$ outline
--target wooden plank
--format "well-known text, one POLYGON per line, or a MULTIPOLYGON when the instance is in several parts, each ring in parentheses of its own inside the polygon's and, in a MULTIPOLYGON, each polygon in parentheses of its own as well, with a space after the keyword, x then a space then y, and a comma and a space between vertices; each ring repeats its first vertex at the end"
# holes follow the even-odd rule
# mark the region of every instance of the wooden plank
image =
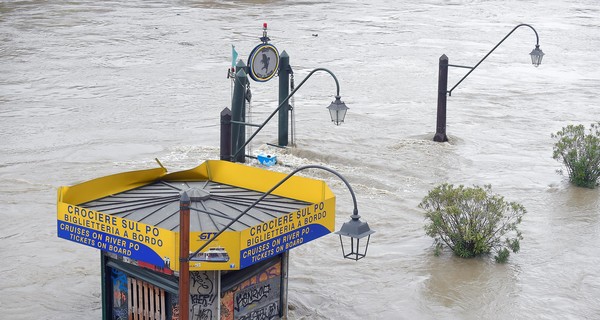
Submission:
POLYGON ((132 288, 131 288, 133 292, 132 306, 132 310, 131 311, 133 314, 133 320, 139 320, 138 313, 137 314, 138 306, 138 302, 137 304, 138 299, 137 294, 138 294, 137 281, 136 279, 132 279, 132 288))
POLYGON ((158 296, 159 289, 158 287, 154 287, 153 297, 154 307, 152 311, 153 311, 154 319, 152 320, 159 320, 160 318, 158 311, 159 307, 159 303, 158 296))
POLYGON ((128 308, 128 320, 133 320, 132 313, 133 308, 132 295, 132 281, 131 277, 127 277, 127 284, 128 308))
POLYGON ((141 280, 130 277, 127 277, 128 320, 166 320, 166 298, 167 296, 164 289, 141 280))
POLYGON ((165 291, 162 289, 160 289, 160 306, 161 320, 166 320, 165 299, 166 299, 165 295, 165 291))
POLYGON ((150 300, 150 309, 148 309, 148 319, 153 320, 155 320, 156 310, 155 312, 156 304, 155 294, 154 292, 156 289, 156 287, 152 285, 150 285, 149 289, 149 299, 147 300, 150 300))
POLYGON ((137 311, 138 319, 139 320, 143 320, 143 284, 141 280, 138 280, 138 288, 137 286, 138 294, 138 303, 137 307, 138 313, 137 311))
POLYGON ((143 282, 143 297, 144 299, 142 307, 143 307, 143 314, 144 318, 142 319, 147 320, 148 318, 148 311, 149 307, 148 294, 148 289, 149 291, 148 284, 145 282, 143 282))

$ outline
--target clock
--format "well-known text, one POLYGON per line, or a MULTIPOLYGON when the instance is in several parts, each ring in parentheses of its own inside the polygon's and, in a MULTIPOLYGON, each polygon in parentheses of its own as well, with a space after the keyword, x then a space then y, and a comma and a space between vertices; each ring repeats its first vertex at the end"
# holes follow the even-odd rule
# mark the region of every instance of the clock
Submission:
POLYGON ((248 60, 248 64, 250 71, 250 76, 254 81, 263 82, 270 80, 277 72, 279 63, 279 54, 277 49, 272 45, 267 43, 263 43, 254 48, 251 53, 248 60))

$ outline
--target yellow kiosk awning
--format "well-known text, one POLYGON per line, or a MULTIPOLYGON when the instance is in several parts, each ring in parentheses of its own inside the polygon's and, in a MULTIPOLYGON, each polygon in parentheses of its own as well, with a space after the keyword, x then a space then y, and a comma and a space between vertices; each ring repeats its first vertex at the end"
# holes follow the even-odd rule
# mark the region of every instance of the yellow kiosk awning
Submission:
MULTIPOLYGON (((134 263, 149 264, 156 268, 179 271, 179 220, 180 194, 185 191, 191 195, 190 216, 190 250, 194 252, 285 177, 285 174, 225 161, 209 160, 190 170, 169 173, 163 168, 126 172, 99 178, 71 186, 60 187, 58 191, 57 208, 57 231, 59 237, 118 255, 134 263)), ((240 218, 211 243, 190 266, 190 270, 239 270, 332 232, 335 224, 335 196, 323 181, 297 176, 293 176, 240 218)))

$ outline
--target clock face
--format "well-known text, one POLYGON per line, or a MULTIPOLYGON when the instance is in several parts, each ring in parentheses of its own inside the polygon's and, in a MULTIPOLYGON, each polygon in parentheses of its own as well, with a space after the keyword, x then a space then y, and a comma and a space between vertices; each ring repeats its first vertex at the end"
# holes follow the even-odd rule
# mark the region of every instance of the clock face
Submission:
POLYGON ((274 76, 278 69, 279 59, 279 55, 277 50, 272 44, 261 44, 254 49, 250 55, 248 64, 250 67, 250 77, 256 81, 262 82, 270 80, 274 76))

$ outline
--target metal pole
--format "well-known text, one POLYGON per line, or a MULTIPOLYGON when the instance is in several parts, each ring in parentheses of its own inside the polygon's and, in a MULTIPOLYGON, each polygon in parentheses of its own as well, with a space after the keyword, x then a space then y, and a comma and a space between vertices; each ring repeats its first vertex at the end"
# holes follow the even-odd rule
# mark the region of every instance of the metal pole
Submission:
MULTIPOLYGON (((109 298, 112 297, 112 291, 109 295, 106 285, 111 282, 108 279, 108 275, 106 271, 107 267, 106 266, 106 260, 105 256, 104 251, 100 251, 101 265, 101 285, 102 291, 101 289, 102 301, 102 320, 108 320, 109 318, 108 308, 110 304, 109 303, 109 298)), ((112 311, 111 314, 112 316, 112 311)))
POLYGON ((439 59, 438 91, 437 108, 437 117, 436 132, 433 140, 437 142, 444 142, 448 141, 446 134, 446 117, 447 95, 448 69, 448 65, 449 59, 444 53, 439 59))
POLYGON ((281 284, 280 300, 281 302, 281 309, 279 314, 282 320, 288 320, 288 286, 289 264, 289 251, 285 251, 281 256, 282 261, 281 270, 282 277, 281 284))
POLYGON ((281 104, 285 102, 285 106, 279 110, 278 145, 281 146, 287 146, 288 144, 289 113, 290 109, 288 101, 286 98, 289 94, 289 77, 290 73, 289 64, 289 56, 286 51, 283 51, 280 56, 279 69, 279 103, 281 104))
POLYGON ((183 192, 180 198, 180 213, 179 234, 180 238, 179 269, 179 320, 188 320, 190 311, 189 304, 190 285, 189 276, 189 242, 190 234, 189 236, 190 228, 190 199, 187 192, 183 192))
MULTIPOLYGON (((245 99, 246 87, 248 79, 247 75, 245 71, 245 66, 241 66, 238 62, 238 71, 236 74, 235 79, 234 92, 232 102, 232 121, 243 122, 245 121, 245 99)), ((245 125, 241 123, 232 123, 231 128, 232 150, 238 151, 231 157, 231 161, 243 163, 245 162, 245 148, 247 144, 244 144, 245 140, 245 125)))
POLYGON ((231 125, 232 113, 229 108, 224 108, 220 115, 220 120, 221 124, 220 129, 220 160, 224 160, 231 161, 232 142, 231 137, 231 131, 232 123, 231 125))

